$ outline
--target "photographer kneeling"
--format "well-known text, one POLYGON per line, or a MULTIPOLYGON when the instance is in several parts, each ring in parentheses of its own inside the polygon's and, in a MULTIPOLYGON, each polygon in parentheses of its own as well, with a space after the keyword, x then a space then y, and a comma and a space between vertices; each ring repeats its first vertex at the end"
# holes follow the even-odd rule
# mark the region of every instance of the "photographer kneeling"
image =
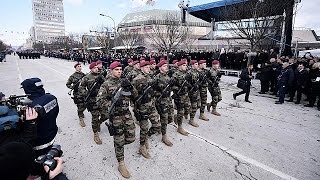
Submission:
MULTIPOLYGON (((17 133, 6 131, 1 132, 1 137, 3 137, 3 132, 5 132, 6 137, 5 141, 1 141, 0 152, 0 171, 1 179, 27 180, 33 166, 35 157, 34 152, 32 147, 29 143, 31 140, 36 138, 36 130, 35 130, 28 133, 22 131, 21 133, 17 133), (22 136, 25 134, 30 134, 27 136, 22 136), (25 137, 31 137, 26 139, 25 137)), ((47 175, 45 179, 61 179, 65 178, 57 175, 61 174, 63 167, 63 162, 61 158, 55 157, 56 162, 56 166, 54 170, 49 171, 49 167, 45 166, 44 165, 44 169, 47 175)), ((37 119, 38 115, 34 108, 26 108, 26 119, 24 123, 32 125, 35 125, 35 120, 37 119)), ((8 115, 4 117, 13 116, 10 114, 6 114, 8 115)))

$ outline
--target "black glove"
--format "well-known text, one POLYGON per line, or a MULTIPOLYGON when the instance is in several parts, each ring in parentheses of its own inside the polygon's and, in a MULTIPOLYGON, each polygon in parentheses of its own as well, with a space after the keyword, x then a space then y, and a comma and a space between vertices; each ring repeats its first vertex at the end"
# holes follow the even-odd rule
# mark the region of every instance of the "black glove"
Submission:
POLYGON ((103 76, 99 75, 96 79, 96 82, 100 84, 103 84, 104 83, 104 79, 103 76))
POLYGON ((123 91, 132 91, 133 89, 133 87, 129 80, 127 78, 123 78, 125 79, 122 79, 121 83, 121 87, 125 90, 123 91))

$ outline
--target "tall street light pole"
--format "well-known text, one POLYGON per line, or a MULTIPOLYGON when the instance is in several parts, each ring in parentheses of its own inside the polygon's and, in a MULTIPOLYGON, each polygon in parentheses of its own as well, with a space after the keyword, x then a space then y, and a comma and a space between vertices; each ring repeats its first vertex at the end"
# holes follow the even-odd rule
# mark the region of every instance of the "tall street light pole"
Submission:
POLYGON ((109 18, 113 21, 114 27, 113 25, 114 33, 114 37, 115 35, 114 40, 114 44, 115 48, 114 52, 116 55, 116 34, 117 30, 116 29, 116 25, 114 20, 111 16, 105 15, 101 13, 98 15, 103 16, 109 18))

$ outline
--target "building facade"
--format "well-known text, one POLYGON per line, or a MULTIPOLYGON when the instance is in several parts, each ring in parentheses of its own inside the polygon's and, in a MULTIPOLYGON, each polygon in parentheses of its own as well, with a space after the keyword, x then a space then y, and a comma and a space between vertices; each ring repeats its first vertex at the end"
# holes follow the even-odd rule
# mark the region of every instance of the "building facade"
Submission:
POLYGON ((34 42, 40 42, 49 43, 56 40, 65 35, 64 13, 63 0, 32 0, 33 21, 34 33, 34 42))

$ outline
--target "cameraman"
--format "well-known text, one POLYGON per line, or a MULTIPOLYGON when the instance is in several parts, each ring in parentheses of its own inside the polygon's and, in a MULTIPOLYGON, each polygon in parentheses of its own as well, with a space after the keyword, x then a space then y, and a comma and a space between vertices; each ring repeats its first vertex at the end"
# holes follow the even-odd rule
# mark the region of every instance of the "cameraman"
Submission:
MULTIPOLYGON (((23 141, 19 138, 12 138, 11 141, 4 144, 0 146, 0 170, 1 178, 6 179, 23 180, 27 179, 31 171, 34 159, 35 159, 34 152, 31 145, 23 141)), ((54 158, 57 162, 57 166, 53 171, 49 171, 49 168, 45 165, 44 170, 46 171, 47 175, 46 179, 60 179, 61 176, 58 174, 61 174, 63 167, 63 160, 60 158, 54 158)), ((35 124, 34 121, 38 115, 34 108, 27 108, 26 113, 26 122, 34 122, 29 124, 35 124)))
MULTIPOLYGON (((2 127, 1 126, 0 135, 0 146, 4 145, 10 142, 16 141, 20 141, 25 142, 31 145, 33 145, 36 139, 37 135, 36 125, 34 119, 35 121, 36 117, 32 116, 27 119, 23 122, 19 122, 19 117, 17 111, 13 109, 10 109, 8 106, 2 105, 0 107, 0 121, 5 120, 9 120, 13 122, 16 121, 17 123, 17 127, 16 128, 6 129, 2 129, 2 127)), ((29 113, 28 115, 37 115, 34 109, 28 108, 25 113, 29 113)), ((2 102, 4 100, 4 96, 5 95, 0 92, 0 98, 2 102)))
MULTIPOLYGON (((57 133, 58 128, 56 124, 56 119, 59 112, 59 108, 57 100, 55 96, 45 92, 41 79, 37 78, 30 78, 24 80, 21 84, 24 90, 25 94, 28 94, 28 98, 33 101, 30 106, 36 108, 39 115, 37 121, 37 137, 34 144, 33 148, 35 151, 35 157, 46 154, 51 148, 55 140, 55 137, 57 133)), ((36 167, 34 172, 31 173, 34 175, 44 175, 43 169, 40 165, 36 167)))

